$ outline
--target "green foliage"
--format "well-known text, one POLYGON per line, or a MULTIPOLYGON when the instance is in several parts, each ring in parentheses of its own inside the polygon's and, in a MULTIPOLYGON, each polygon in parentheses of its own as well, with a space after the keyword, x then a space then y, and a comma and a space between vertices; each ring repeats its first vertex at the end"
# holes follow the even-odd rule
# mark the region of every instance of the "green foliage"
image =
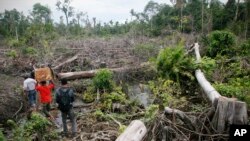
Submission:
POLYGON ((150 106, 146 108, 145 116, 144 117, 144 121, 148 123, 154 121, 155 120, 157 116, 156 116, 159 110, 159 105, 150 105, 150 106))
POLYGON ((196 67, 204 71, 204 72, 207 76, 211 76, 213 72, 213 71, 216 67, 216 63, 215 59, 213 59, 209 57, 206 56, 202 58, 200 63, 196 64, 197 65, 196 67))
POLYGON ((178 46, 165 48, 166 49, 161 50, 157 58, 157 69, 161 77, 169 79, 179 82, 181 78, 186 77, 184 78, 188 78, 192 80, 194 79, 194 76, 192 74, 195 68, 195 63, 194 59, 186 55, 185 56, 184 49, 180 43, 178 46))
POLYGON ((198 103, 200 104, 192 104, 188 105, 192 108, 191 109, 190 111, 195 112, 204 112, 207 108, 207 106, 203 106, 205 105, 198 103))
POLYGON ((103 121, 107 120, 107 116, 105 116, 105 114, 99 109, 97 109, 94 113, 94 117, 99 121, 103 121))
POLYGON ((31 47, 25 47, 27 48, 23 48, 22 53, 26 55, 32 56, 36 55, 37 51, 35 48, 31 47))
POLYGON ((110 90, 111 92, 113 88, 112 73, 110 70, 106 69, 103 69, 98 71, 93 79, 93 84, 95 88, 95 89, 106 90, 110 92, 110 90))
POLYGON ((236 97, 242 99, 243 97, 242 93, 242 89, 241 89, 238 87, 232 86, 234 85, 230 85, 219 83, 221 84, 217 83, 219 84, 215 84, 214 86, 219 93, 225 96, 230 97, 236 97))
POLYGON ((237 51, 238 55, 245 56, 249 56, 250 58, 250 50, 249 52, 250 48, 250 39, 246 40, 248 41, 243 42, 240 46, 240 47, 237 51))
POLYGON ((218 55, 223 55, 234 56, 235 54, 235 50, 234 46, 236 43, 236 37, 233 33, 226 31, 214 31, 209 34, 207 39, 208 49, 207 55, 211 57, 216 57, 218 55))
POLYGON ((18 57, 17 51, 15 50, 11 50, 7 52, 6 55, 11 58, 13 58, 13 59, 18 57))
POLYGON ((127 95, 122 92, 120 87, 116 87, 116 88, 113 92, 109 93, 106 93, 102 94, 101 98, 102 108, 101 106, 102 110, 109 111, 112 109, 112 104, 114 103, 118 103, 125 104, 127 101, 126 96, 127 95))
POLYGON ((52 125, 51 124, 45 117, 38 113, 32 113, 31 118, 31 119, 25 122, 19 123, 21 124, 16 124, 14 121, 10 120, 7 121, 8 125, 10 125, 12 128, 13 134, 13 138, 14 140, 23 141, 30 141, 32 140, 32 136, 33 134, 37 134, 41 139, 43 141, 47 140, 49 138, 47 137, 52 137, 56 138, 55 133, 48 130, 48 126, 52 125))
POLYGON ((11 47, 18 47, 23 46, 24 43, 22 41, 14 39, 9 39, 7 42, 7 44, 11 47))
POLYGON ((119 127, 119 133, 122 134, 125 130, 127 127, 126 125, 122 125, 120 126, 119 127))
POLYGON ((219 93, 224 96, 231 97, 235 97, 241 100, 246 101, 249 106, 250 106, 250 85, 249 76, 246 76, 242 78, 231 78, 228 83, 215 83, 214 86, 219 93))
POLYGON ((178 84, 175 83, 171 80, 167 80, 160 78, 156 81, 151 81, 149 82, 149 86, 153 93, 155 101, 154 103, 156 103, 163 107, 170 106, 177 108, 181 108, 186 106, 187 102, 186 98, 180 96, 181 92, 181 90, 178 84))
POLYGON ((94 92, 92 87, 87 88, 87 90, 88 91, 84 92, 83 96, 83 100, 85 103, 89 103, 94 101, 96 96, 95 92, 94 92))
POLYGON ((6 139, 3 134, 1 128, 0 130, 0 141, 6 141, 6 139))
POLYGON ((28 133, 39 132, 41 133, 45 131, 47 126, 51 124, 45 117, 38 113, 33 113, 30 120, 28 120, 30 121, 26 123, 28 124, 25 124, 24 128, 28 133))

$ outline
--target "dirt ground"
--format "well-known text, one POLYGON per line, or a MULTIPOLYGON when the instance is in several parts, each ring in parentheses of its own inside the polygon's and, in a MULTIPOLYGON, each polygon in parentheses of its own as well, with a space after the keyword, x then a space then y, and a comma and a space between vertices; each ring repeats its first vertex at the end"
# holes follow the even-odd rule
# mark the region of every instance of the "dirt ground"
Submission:
POLYGON ((23 98, 22 88, 23 78, 21 77, 8 75, 4 74, 0 74, 0 114, 0 122, 2 122, 6 120, 6 119, 13 118, 15 119, 18 115, 18 113, 22 112, 25 107, 25 101, 23 98))

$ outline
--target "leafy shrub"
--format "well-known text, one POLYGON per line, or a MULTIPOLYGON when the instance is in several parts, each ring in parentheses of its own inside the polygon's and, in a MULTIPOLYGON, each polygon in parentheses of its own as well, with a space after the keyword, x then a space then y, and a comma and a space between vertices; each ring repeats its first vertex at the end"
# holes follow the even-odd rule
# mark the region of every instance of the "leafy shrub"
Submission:
POLYGON ((194 59, 186 55, 185 56, 184 49, 180 43, 178 46, 174 47, 169 47, 162 50, 161 51, 158 56, 157 59, 156 64, 157 62, 157 69, 161 77, 177 81, 178 83, 181 77, 185 77, 189 78, 193 80, 194 78, 193 74, 192 76, 192 72, 193 72, 195 67, 195 63, 194 59))
POLYGON ((110 70, 106 69, 103 69, 98 71, 93 79, 93 84, 96 90, 97 89, 104 90, 108 90, 109 92, 112 91, 113 88, 112 73, 110 70))
POLYGON ((250 39, 246 41, 241 44, 239 49, 237 50, 238 54, 238 55, 245 56, 250 56, 250 50, 249 52, 250 48, 250 39))
POLYGON ((94 101, 96 96, 97 95, 89 91, 88 91, 84 93, 83 96, 83 100, 85 103, 89 103, 94 101))
POLYGON ((226 31, 212 31, 208 36, 207 42, 208 44, 208 48, 207 55, 211 57, 216 57, 218 55, 227 55, 231 56, 235 55, 235 51, 234 46, 236 43, 236 37, 233 33, 226 31))
POLYGON ((17 58, 18 55, 16 51, 14 50, 10 50, 9 53, 8 51, 6 55, 11 58, 17 58))
POLYGON ((37 132, 43 132, 45 131, 47 126, 51 124, 45 117, 40 114, 36 113, 33 113, 30 120, 27 123, 24 127, 25 130, 30 133, 37 132))
POLYGON ((23 46, 24 43, 20 40, 13 39, 9 39, 7 42, 7 44, 11 47, 18 47, 23 46))
POLYGON ((188 101, 184 98, 186 97, 180 97, 181 91, 180 87, 175 83, 171 80, 165 80, 160 78, 156 81, 150 81, 149 84, 150 89, 152 90, 155 101, 154 103, 156 103, 163 107, 165 107, 171 105, 172 107, 181 108, 186 106, 187 102, 188 101))
POLYGON ((0 130, 0 141, 6 141, 6 140, 2 132, 2 130, 0 130))
POLYGON ((117 87, 113 92, 109 93, 104 93, 101 97, 101 101, 102 105, 101 109, 104 110, 111 110, 112 108, 112 104, 114 103, 118 103, 125 104, 127 102, 126 95, 122 92, 120 87, 117 87))
POLYGON ((55 133, 50 131, 49 132, 48 128, 51 124, 45 117, 38 113, 32 113, 31 118, 31 119, 25 122, 20 123, 19 125, 14 122, 15 121, 9 120, 7 121, 8 125, 10 125, 12 128, 13 134, 13 138, 14 140, 23 141, 30 141, 32 140, 32 136, 33 134, 37 134, 42 141, 48 140, 48 137, 52 137, 56 138, 56 136, 54 135, 52 136, 50 135, 55 133))
POLYGON ((234 78, 229 79, 228 83, 215 83, 214 86, 219 93, 224 96, 231 97, 235 97, 239 99, 240 100, 245 101, 250 107, 250 85, 249 76, 246 76, 242 78, 234 78))
POLYGON ((99 109, 97 109, 94 113, 94 117, 99 121, 103 121, 107 120, 107 118, 103 112, 99 109))
POLYGON ((155 117, 156 119, 156 114, 158 113, 159 109, 159 105, 150 105, 150 106, 146 108, 145 116, 144 117, 144 121, 146 122, 150 122, 154 121, 155 117))
POLYGON ((211 76, 213 72, 213 71, 216 67, 216 63, 215 59, 213 59, 209 57, 206 56, 202 58, 200 63, 199 64, 195 64, 197 65, 196 67, 202 70, 203 70, 206 75, 207 76, 211 76))
POLYGON ((231 97, 236 97, 241 99, 243 98, 242 91, 239 87, 232 86, 234 85, 220 83, 216 83, 215 85, 214 83, 214 86, 219 93, 224 96, 231 97))
POLYGON ((37 50, 35 48, 31 47, 27 47, 22 49, 22 53, 26 55, 31 55, 32 56, 36 54, 37 52, 37 50))

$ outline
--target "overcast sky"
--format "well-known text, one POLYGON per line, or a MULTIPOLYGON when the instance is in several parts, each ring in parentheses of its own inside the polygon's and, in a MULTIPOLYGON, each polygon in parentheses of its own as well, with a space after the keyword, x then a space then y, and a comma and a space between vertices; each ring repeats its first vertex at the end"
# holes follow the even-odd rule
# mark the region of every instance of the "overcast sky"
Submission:
MULTIPOLYGON (((116 21, 123 22, 127 19, 130 20, 131 18, 130 14, 130 10, 133 9, 138 12, 142 11, 144 7, 150 0, 73 0, 71 5, 75 8, 75 11, 80 11, 87 12, 89 16, 90 20, 92 17, 96 17, 97 21, 106 22, 110 21, 111 20, 116 21)), ((39 2, 43 5, 47 5, 52 11, 52 18, 56 20, 58 22, 60 16, 64 16, 63 13, 59 12, 56 8, 55 3, 56 5, 57 0, 0 0, 0 12, 4 12, 5 9, 10 10, 15 8, 19 11, 23 11, 26 16, 32 9, 34 4, 39 2)), ((154 0, 155 2, 160 3, 166 3, 170 4, 170 0, 154 0)))

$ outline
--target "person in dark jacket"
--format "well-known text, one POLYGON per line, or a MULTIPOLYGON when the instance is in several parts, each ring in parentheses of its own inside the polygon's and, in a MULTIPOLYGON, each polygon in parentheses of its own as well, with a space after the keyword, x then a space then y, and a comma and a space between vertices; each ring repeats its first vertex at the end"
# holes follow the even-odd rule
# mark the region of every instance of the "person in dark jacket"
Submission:
POLYGON ((58 103, 58 107, 61 112, 62 117, 63 129, 63 134, 66 136, 68 136, 67 122, 66 123, 67 117, 67 116, 69 117, 72 125, 72 136, 75 136, 77 132, 77 126, 75 114, 73 110, 73 103, 75 99, 74 96, 74 92, 72 88, 68 86, 67 80, 63 79, 62 78, 61 83, 62 86, 57 89, 56 92, 56 102, 58 103))

